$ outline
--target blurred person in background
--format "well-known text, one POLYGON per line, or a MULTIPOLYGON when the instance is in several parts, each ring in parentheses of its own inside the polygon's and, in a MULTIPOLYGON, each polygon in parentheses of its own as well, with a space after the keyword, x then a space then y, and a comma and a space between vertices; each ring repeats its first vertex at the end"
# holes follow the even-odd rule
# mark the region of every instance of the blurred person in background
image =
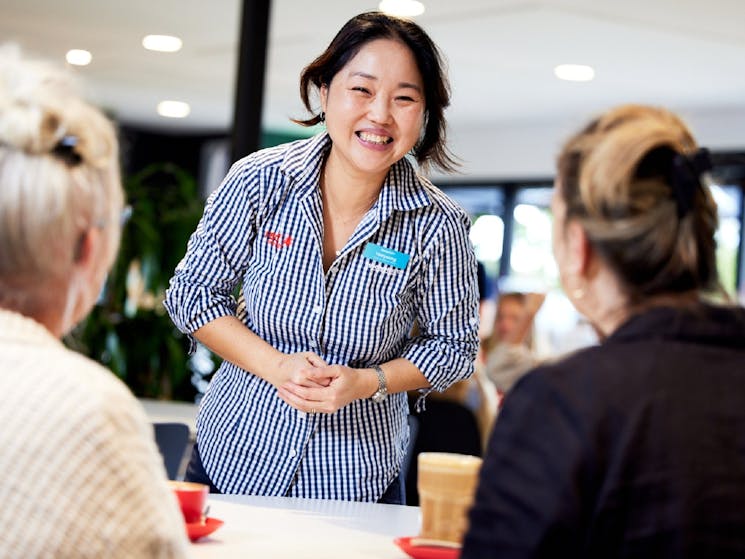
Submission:
POLYGON ((154 442, 152 430, 141 407, 123 383, 103 367, 65 348, 60 339, 85 317, 95 303, 118 248, 123 207, 116 136, 113 126, 98 110, 80 99, 69 76, 51 65, 22 58, 18 48, 8 45, 0 48, 0 393, 3 399, 0 409, 0 504, 0 557, 32 559, 43 557, 169 558, 186 556, 188 543, 181 513, 166 480, 164 466, 154 442))
POLYGON ((553 245, 563 287, 576 308, 589 318, 603 339, 601 344, 527 373, 507 395, 489 444, 462 552, 462 559, 542 557, 743 557, 745 550, 745 308, 709 303, 703 294, 718 287, 715 259, 716 206, 706 183, 710 166, 706 150, 699 149, 689 129, 678 117, 665 109, 642 106, 624 106, 607 111, 566 143, 560 155, 552 207, 554 216, 553 245))
POLYGON ((531 347, 531 336, 535 317, 546 297, 543 293, 506 292, 499 295, 496 316, 492 333, 481 345, 481 357, 486 375, 494 384, 500 396, 504 395, 520 377, 537 364, 538 360, 531 347))

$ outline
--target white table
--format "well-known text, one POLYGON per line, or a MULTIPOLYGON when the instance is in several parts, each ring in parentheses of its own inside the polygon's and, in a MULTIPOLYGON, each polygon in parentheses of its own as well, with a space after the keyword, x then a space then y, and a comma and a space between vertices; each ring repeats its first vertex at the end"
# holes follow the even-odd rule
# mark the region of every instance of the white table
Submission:
POLYGON ((192 556, 196 559, 204 558, 341 559, 408 559, 407 555, 393 543, 394 538, 401 536, 415 536, 419 531, 420 521, 419 508, 395 505, 292 498, 210 495, 208 502, 210 507, 209 516, 223 520, 225 524, 211 535, 191 545, 192 556))

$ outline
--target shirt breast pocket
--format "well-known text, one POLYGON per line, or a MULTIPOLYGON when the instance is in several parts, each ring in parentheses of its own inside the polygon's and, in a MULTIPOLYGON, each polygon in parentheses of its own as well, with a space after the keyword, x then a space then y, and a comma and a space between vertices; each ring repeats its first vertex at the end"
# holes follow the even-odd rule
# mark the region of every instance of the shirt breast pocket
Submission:
POLYGON ((367 260, 364 264, 366 269, 367 287, 365 295, 366 302, 365 307, 371 310, 375 317, 371 317, 371 323, 379 323, 384 331, 396 324, 400 328, 402 324, 412 323, 416 315, 416 275, 411 266, 401 269, 367 260))

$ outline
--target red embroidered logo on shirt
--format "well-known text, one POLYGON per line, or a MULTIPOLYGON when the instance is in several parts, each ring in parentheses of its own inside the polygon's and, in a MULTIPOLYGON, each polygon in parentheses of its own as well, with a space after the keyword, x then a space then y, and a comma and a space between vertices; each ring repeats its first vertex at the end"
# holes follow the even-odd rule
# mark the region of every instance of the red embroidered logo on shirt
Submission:
POLYGON ((292 240, 290 236, 275 232, 267 231, 265 234, 268 243, 272 246, 278 249, 289 246, 291 244, 292 240))

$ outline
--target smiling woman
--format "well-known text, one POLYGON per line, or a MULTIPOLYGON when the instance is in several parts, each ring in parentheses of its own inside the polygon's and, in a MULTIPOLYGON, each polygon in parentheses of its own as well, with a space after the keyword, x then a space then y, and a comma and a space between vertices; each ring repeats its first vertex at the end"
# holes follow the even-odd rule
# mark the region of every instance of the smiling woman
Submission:
POLYGON ((475 258, 467 235, 469 220, 465 212, 417 172, 407 155, 412 154, 420 164, 452 169, 454 161, 446 149, 444 112, 450 94, 437 49, 419 25, 375 12, 352 17, 318 58, 305 68, 300 79, 301 97, 312 116, 300 124, 326 123, 327 130, 312 138, 260 151, 236 163, 210 200, 167 294, 166 305, 176 324, 225 359, 204 397, 197 423, 197 442, 186 477, 225 492, 403 503, 404 490, 400 473, 408 440, 408 389, 441 390, 471 374, 477 348, 478 298, 475 258), (238 309, 232 293, 239 287, 244 302, 238 309), (309 100, 318 93, 321 108, 316 113, 309 100))
POLYGON ((366 176, 366 181, 377 186, 381 184, 391 165, 406 155, 418 139, 424 115, 424 97, 421 80, 412 52, 400 42, 389 39, 378 39, 367 44, 330 83, 321 87, 321 104, 326 117, 326 127, 334 146, 326 163, 325 183, 330 183, 341 178, 332 174, 351 173, 366 176), (399 64, 385 64, 393 59, 399 64))

